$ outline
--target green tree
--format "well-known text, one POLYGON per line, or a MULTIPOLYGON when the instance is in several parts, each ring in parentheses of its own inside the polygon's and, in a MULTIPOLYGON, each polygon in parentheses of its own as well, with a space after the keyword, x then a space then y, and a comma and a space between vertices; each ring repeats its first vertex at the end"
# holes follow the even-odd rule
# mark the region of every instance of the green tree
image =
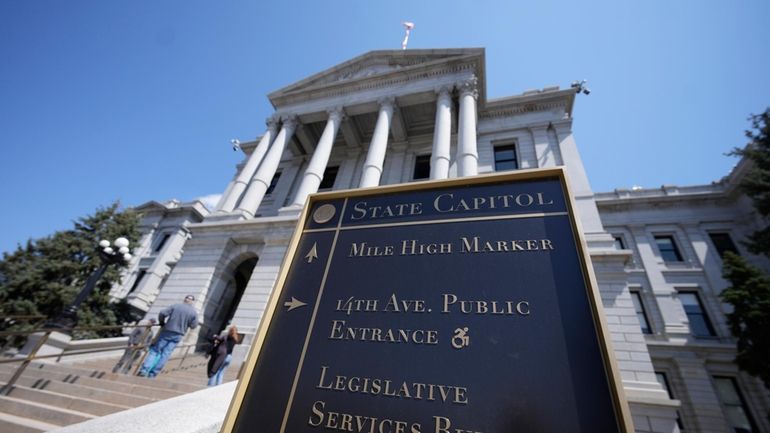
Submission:
MULTIPOLYGON (((0 265, 0 316, 21 315, 43 315, 53 318, 72 302, 87 280, 100 264, 96 247, 100 239, 113 240, 121 236, 126 237, 135 246, 139 236, 137 214, 131 210, 119 210, 119 204, 115 203, 107 207, 97 209, 94 214, 79 218, 72 229, 58 232, 44 238, 28 241, 25 246, 19 246, 13 253, 4 253, 0 265)), ((78 326, 116 325, 131 319, 126 303, 111 303, 108 294, 112 285, 120 280, 120 269, 114 265, 109 267, 88 298, 78 309, 78 326)), ((80 332, 74 337, 83 338, 114 334, 109 332, 104 333, 80 332)), ((21 324, 15 329, 24 329, 21 324)))
MULTIPOLYGON (((725 253, 723 275, 732 284, 720 294, 722 299, 733 306, 733 312, 727 315, 732 334, 738 339, 736 362, 741 369, 763 380, 766 386, 770 388, 770 298, 770 278, 758 268, 748 263, 743 257, 730 253, 725 253)), ((766 220, 770 214, 770 107, 763 113, 751 117, 753 130, 747 131, 746 135, 751 141, 744 149, 734 149, 731 154, 748 158, 752 163, 752 167, 742 181, 741 186, 745 193, 752 198, 755 208, 766 220)), ((770 225, 753 233, 745 243, 752 253, 770 257, 770 225)))

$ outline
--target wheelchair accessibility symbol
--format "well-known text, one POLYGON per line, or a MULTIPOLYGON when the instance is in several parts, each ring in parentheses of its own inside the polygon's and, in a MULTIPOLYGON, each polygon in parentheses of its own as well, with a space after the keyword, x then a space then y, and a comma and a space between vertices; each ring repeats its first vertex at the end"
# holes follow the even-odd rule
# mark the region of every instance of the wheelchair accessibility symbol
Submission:
POLYGON ((456 349, 461 349, 470 345, 470 338, 468 334, 469 328, 465 327, 463 328, 459 328, 455 329, 454 334, 451 341, 452 346, 456 349))

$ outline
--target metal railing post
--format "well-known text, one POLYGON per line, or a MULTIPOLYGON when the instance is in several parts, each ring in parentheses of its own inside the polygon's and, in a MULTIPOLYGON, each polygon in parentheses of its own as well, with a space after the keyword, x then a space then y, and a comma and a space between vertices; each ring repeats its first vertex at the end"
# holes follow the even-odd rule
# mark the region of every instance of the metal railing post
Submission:
POLYGON ((0 395, 8 395, 13 388, 15 383, 19 378, 32 360, 34 359, 37 352, 47 340, 53 330, 46 330, 43 336, 38 341, 33 349, 29 353, 22 363, 19 365, 11 378, 0 390, 0 395))
POLYGON ((189 350, 191 346, 186 346, 184 354, 180 362, 179 367, 183 367, 182 366, 189 352, 189 350))

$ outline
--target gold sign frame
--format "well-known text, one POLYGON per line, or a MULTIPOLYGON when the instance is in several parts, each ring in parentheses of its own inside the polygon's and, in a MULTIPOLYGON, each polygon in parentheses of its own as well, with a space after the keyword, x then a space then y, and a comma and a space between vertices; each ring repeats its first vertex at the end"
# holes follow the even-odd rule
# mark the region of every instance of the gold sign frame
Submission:
POLYGON ((570 188, 565 169, 561 167, 554 168, 524 169, 506 173, 483 174, 478 176, 417 182, 403 184, 317 193, 309 196, 301 213, 281 265, 276 283, 270 297, 246 359, 240 371, 239 380, 221 429, 221 433, 232 433, 260 353, 265 344, 268 330, 283 293, 288 274, 313 203, 336 199, 347 199, 356 197, 479 184, 534 180, 546 178, 559 178, 565 197, 565 201, 583 275, 602 359, 607 376, 612 401, 617 418, 619 431, 623 433, 633 433, 634 429, 628 403, 623 390, 620 372, 612 347, 611 338, 601 301, 600 293, 580 221, 576 213, 575 201, 570 188))

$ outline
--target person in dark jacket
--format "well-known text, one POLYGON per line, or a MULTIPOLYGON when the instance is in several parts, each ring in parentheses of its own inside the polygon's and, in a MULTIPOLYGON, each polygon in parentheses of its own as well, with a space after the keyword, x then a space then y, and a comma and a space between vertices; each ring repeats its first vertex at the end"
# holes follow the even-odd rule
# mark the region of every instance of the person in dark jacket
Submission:
POLYGON ((241 337, 235 325, 231 325, 227 333, 213 338, 213 344, 210 353, 211 356, 208 363, 207 373, 209 378, 208 382, 208 386, 220 385, 223 381, 224 371, 230 365, 232 358, 232 352, 235 345, 240 343, 241 337))
POLYGON ((144 320, 137 325, 129 335, 128 346, 123 355, 113 368, 113 373, 120 372, 124 374, 131 370, 133 365, 141 356, 143 352, 150 344, 153 338, 152 326, 156 325, 156 320, 152 318, 148 320, 144 320))
POLYGON ((161 327, 161 329, 155 341, 151 346, 148 354, 138 374, 142 376, 153 378, 161 371, 163 367, 170 357, 177 344, 181 341, 188 329, 193 329, 197 327, 198 323, 197 313, 195 309, 192 305, 195 299, 193 295, 187 295, 184 300, 184 303, 175 304, 160 311, 158 317, 161 327))

